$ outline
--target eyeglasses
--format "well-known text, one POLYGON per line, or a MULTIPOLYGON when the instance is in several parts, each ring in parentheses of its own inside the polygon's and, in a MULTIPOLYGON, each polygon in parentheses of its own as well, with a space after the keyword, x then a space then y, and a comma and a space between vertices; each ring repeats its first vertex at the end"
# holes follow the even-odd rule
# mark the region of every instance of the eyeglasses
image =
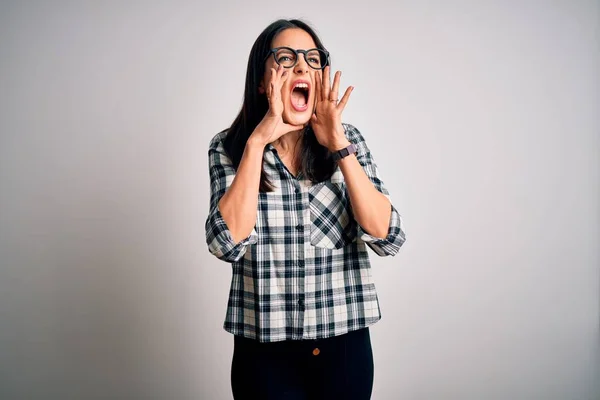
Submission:
POLYGON ((288 47, 280 47, 271 49, 265 58, 265 62, 272 54, 276 63, 286 68, 293 68, 297 63, 299 58, 299 54, 303 54, 307 64, 313 69, 318 70, 324 69, 329 63, 329 52, 325 50, 321 49, 295 50, 288 47))

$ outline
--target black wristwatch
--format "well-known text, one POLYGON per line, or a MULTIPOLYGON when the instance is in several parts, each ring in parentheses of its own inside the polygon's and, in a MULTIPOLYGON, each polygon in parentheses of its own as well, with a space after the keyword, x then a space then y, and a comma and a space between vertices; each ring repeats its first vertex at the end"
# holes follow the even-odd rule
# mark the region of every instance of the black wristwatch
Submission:
POLYGON ((336 162, 348 156, 357 152, 357 148, 354 144, 350 144, 350 145, 338 151, 332 153, 332 159, 336 162))

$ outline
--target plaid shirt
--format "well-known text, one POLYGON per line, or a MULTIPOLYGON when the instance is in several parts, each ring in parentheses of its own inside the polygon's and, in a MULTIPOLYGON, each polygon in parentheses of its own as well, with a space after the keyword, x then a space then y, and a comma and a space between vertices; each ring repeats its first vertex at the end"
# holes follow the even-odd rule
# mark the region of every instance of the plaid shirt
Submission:
MULTIPOLYGON (((209 166, 211 185, 210 209, 206 224, 206 238, 209 251, 218 258, 232 264, 233 273, 224 328, 230 333, 265 342, 288 340, 317 339, 339 335, 374 324, 381 318, 378 300, 371 274, 367 246, 380 256, 395 255, 405 239, 401 217, 393 205, 387 237, 381 240, 366 233, 353 217, 349 195, 339 165, 329 180, 315 184, 302 177, 295 178, 280 160, 274 147, 270 145, 266 147, 263 160, 265 168, 275 186, 275 192, 260 193, 256 224, 250 235, 236 244, 219 210, 218 203, 232 182, 236 172, 223 147, 226 132, 221 132, 211 140, 209 150, 209 166)), ((360 132, 350 124, 344 124, 347 138, 358 147, 357 159, 376 188, 389 198, 371 154, 360 132)))

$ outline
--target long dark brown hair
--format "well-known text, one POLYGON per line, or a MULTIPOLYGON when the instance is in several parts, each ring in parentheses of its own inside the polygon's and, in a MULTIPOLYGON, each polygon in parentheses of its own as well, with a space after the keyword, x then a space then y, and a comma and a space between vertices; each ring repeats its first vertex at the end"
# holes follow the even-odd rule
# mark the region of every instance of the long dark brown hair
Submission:
MULTIPOLYGON (((248 139, 267 112, 269 107, 267 98, 264 94, 260 94, 258 89, 265 72, 265 59, 276 36, 284 30, 294 28, 303 30, 310 35, 319 49, 325 49, 321 41, 313 29, 305 22, 295 19, 288 20, 280 19, 270 24, 257 38, 250 52, 247 69, 243 104, 241 110, 230 127, 224 142, 224 146, 236 169, 239 165, 248 139)), ((309 124, 303 131, 303 143, 300 157, 302 174, 312 182, 320 182, 330 178, 335 169, 335 163, 331 158, 327 149, 319 144, 313 131, 309 124)), ((260 184, 260 191, 264 192, 273 191, 273 185, 262 166, 260 184)))

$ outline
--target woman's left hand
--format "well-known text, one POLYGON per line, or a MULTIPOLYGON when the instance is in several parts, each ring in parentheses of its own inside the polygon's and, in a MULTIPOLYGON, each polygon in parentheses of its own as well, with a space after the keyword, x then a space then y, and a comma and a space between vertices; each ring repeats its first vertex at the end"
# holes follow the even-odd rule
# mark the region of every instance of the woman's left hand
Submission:
POLYGON ((350 144, 345 135, 341 117, 343 111, 350 97, 353 87, 348 87, 340 101, 338 95, 341 73, 341 71, 337 71, 334 78, 333 86, 330 85, 330 68, 328 65, 323 72, 323 79, 319 73, 315 74, 315 102, 316 100, 315 112, 311 118, 311 124, 316 137, 319 143, 333 152, 342 149, 350 144))

